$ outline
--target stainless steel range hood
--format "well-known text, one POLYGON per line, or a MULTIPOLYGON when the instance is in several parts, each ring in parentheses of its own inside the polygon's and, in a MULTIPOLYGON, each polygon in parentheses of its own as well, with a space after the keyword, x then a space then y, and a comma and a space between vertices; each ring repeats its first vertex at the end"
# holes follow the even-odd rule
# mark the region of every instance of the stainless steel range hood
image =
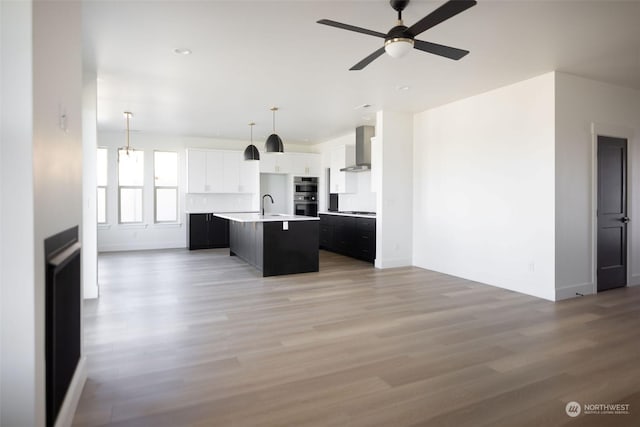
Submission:
POLYGON ((344 168, 341 168, 340 171, 347 172, 359 172, 371 170, 371 139, 375 134, 375 126, 360 126, 356 128, 356 145, 355 156, 356 160, 355 165, 350 165, 344 168))

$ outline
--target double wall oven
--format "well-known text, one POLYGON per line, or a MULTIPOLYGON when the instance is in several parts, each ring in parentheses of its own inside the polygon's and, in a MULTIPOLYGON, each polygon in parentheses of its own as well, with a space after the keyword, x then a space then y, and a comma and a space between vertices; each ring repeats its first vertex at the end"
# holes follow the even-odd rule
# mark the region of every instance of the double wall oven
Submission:
POLYGON ((317 216, 318 212, 318 177, 294 177, 294 215, 317 216))

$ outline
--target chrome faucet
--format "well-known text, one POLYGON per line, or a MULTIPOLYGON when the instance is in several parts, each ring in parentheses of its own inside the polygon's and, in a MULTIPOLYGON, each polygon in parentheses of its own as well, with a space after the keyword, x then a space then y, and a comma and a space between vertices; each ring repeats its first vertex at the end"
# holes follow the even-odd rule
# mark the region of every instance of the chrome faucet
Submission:
POLYGON ((270 194, 266 194, 262 196, 262 213, 263 217, 265 213, 264 205, 265 197, 269 197, 270 200, 273 205, 274 201, 271 195, 270 194))

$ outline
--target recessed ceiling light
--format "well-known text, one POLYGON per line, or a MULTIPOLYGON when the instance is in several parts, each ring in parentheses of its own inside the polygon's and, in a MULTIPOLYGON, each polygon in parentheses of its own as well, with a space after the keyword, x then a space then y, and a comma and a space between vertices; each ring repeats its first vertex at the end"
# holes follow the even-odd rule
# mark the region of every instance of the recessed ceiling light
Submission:
POLYGON ((411 86, 405 85, 401 86, 398 86, 397 89, 403 91, 407 91, 411 88, 409 87, 411 86))
POLYGON ((359 105, 353 108, 357 110, 358 109, 366 109, 371 107, 371 105, 367 103, 361 105, 359 105))
POLYGON ((193 52, 189 49, 187 48, 176 48, 172 51, 174 51, 174 53, 181 55, 189 55, 193 52))

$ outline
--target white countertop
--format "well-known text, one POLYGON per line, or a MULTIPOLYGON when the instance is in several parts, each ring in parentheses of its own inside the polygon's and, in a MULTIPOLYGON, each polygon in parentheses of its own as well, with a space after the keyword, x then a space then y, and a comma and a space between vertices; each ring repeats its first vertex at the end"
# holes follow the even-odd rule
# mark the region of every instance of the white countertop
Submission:
POLYGON ((262 215, 258 213, 217 213, 213 215, 225 219, 238 222, 261 222, 304 221, 318 221, 319 217, 313 217, 297 215, 275 214, 270 214, 262 215))
POLYGON ((358 214, 342 212, 328 211, 326 212, 319 212, 319 214, 333 215, 340 216, 347 216, 356 217, 367 218, 371 218, 375 219, 376 217, 375 213, 371 214, 358 214))
POLYGON ((259 211, 219 211, 208 209, 194 209, 190 210, 186 210, 185 213, 188 214, 198 214, 203 213, 208 214, 212 213, 214 214, 218 213, 222 214, 233 213, 259 213, 259 211))

